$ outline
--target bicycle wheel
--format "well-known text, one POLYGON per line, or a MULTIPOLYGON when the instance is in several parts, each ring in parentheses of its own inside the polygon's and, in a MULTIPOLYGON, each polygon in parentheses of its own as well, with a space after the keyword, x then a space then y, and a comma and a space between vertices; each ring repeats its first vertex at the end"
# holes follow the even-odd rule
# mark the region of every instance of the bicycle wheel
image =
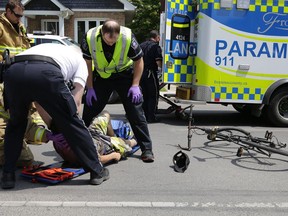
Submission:
POLYGON ((240 136, 249 136, 250 138, 250 132, 244 130, 239 128, 227 127, 223 127, 225 128, 219 128, 217 131, 217 133, 222 133, 227 132, 234 133, 232 132, 236 133, 233 135, 240 136))
POLYGON ((287 151, 269 146, 272 142, 263 138, 253 137, 252 137, 250 133, 242 129, 234 128, 219 128, 216 134, 216 138, 220 139, 221 140, 225 140, 243 146, 243 144, 262 150, 264 150, 270 153, 274 153, 286 156, 288 156, 288 151, 287 151))
POLYGON ((249 140, 251 136, 249 132, 242 129, 230 127, 227 127, 223 128, 219 128, 205 132, 209 134, 208 137, 209 140, 216 141, 222 140, 231 141, 236 140, 242 138, 242 140, 247 139, 245 140, 249 140))

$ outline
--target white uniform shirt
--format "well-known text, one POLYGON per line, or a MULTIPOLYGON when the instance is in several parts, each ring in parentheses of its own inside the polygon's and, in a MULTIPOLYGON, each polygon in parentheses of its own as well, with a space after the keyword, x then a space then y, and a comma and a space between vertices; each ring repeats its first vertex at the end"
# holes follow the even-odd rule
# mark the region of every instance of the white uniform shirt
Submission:
POLYGON ((26 50, 26 51, 22 52, 16 56, 25 55, 38 55, 50 57, 59 65, 65 81, 67 81, 71 80, 80 84, 84 87, 85 87, 86 82, 88 75, 88 71, 86 63, 81 54, 74 50, 70 47, 64 45, 58 44, 49 43, 45 43, 43 44, 37 45, 26 50))

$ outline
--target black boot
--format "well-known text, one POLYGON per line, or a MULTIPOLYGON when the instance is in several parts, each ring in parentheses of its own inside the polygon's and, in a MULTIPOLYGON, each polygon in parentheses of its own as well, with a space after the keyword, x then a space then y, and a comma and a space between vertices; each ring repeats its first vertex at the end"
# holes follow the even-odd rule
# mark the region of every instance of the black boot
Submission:
POLYGON ((15 175, 14 171, 13 173, 7 173, 3 172, 1 181, 1 185, 2 189, 11 189, 15 187, 15 175))
POLYGON ((90 175, 90 184, 95 185, 99 185, 104 181, 108 180, 110 176, 109 175, 109 171, 108 169, 104 167, 101 173, 97 173, 91 172, 90 175))
POLYGON ((146 150, 142 152, 141 157, 142 161, 148 163, 154 162, 154 155, 152 151, 153 150, 146 150))

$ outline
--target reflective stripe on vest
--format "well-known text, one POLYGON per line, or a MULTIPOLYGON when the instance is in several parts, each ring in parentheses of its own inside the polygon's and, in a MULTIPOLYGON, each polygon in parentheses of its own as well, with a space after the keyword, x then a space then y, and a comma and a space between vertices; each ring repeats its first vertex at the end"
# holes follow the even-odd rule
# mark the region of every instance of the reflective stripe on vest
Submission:
POLYGON ((11 55, 15 55, 20 53, 26 50, 26 48, 16 47, 2 46, 0 46, 0 53, 2 53, 7 49, 9 49, 11 55))
POLYGON ((127 69, 133 64, 132 60, 128 58, 128 53, 131 43, 131 39, 132 33, 130 29, 125 27, 120 26, 120 34, 115 46, 115 48, 112 59, 109 64, 107 61, 104 54, 101 39, 100 30, 103 26, 99 26, 89 30, 87 34, 87 40, 92 59, 93 59, 94 66, 96 70, 102 78, 106 78, 110 77, 112 73, 121 72, 127 69))

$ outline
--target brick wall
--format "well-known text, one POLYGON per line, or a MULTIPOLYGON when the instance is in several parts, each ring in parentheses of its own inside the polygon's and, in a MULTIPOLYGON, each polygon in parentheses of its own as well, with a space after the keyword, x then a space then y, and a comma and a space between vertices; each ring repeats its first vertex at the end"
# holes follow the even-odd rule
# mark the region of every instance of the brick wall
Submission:
MULTIPOLYGON (((27 31, 28 33, 32 33, 34 31, 40 31, 41 29, 41 22, 39 17, 38 19, 39 15, 38 17, 37 15, 35 19, 28 18, 27 21, 27 27, 26 25, 27 31)), ((45 18, 46 20, 46 17, 45 18)))
MULTIPOLYGON (((120 25, 124 25, 125 23, 125 14, 122 12, 115 13, 103 12, 75 12, 74 15, 69 17, 69 19, 65 19, 64 24, 65 26, 64 31, 65 36, 68 36, 74 39, 74 23, 75 19, 85 19, 89 18, 89 19, 93 18, 98 19, 109 19, 109 18, 117 20, 120 24, 120 25)), ((57 19, 58 21, 58 16, 35 16, 34 20, 33 18, 28 18, 28 24, 27 29, 28 33, 32 33, 35 30, 41 30, 41 20, 44 19, 57 19)))

